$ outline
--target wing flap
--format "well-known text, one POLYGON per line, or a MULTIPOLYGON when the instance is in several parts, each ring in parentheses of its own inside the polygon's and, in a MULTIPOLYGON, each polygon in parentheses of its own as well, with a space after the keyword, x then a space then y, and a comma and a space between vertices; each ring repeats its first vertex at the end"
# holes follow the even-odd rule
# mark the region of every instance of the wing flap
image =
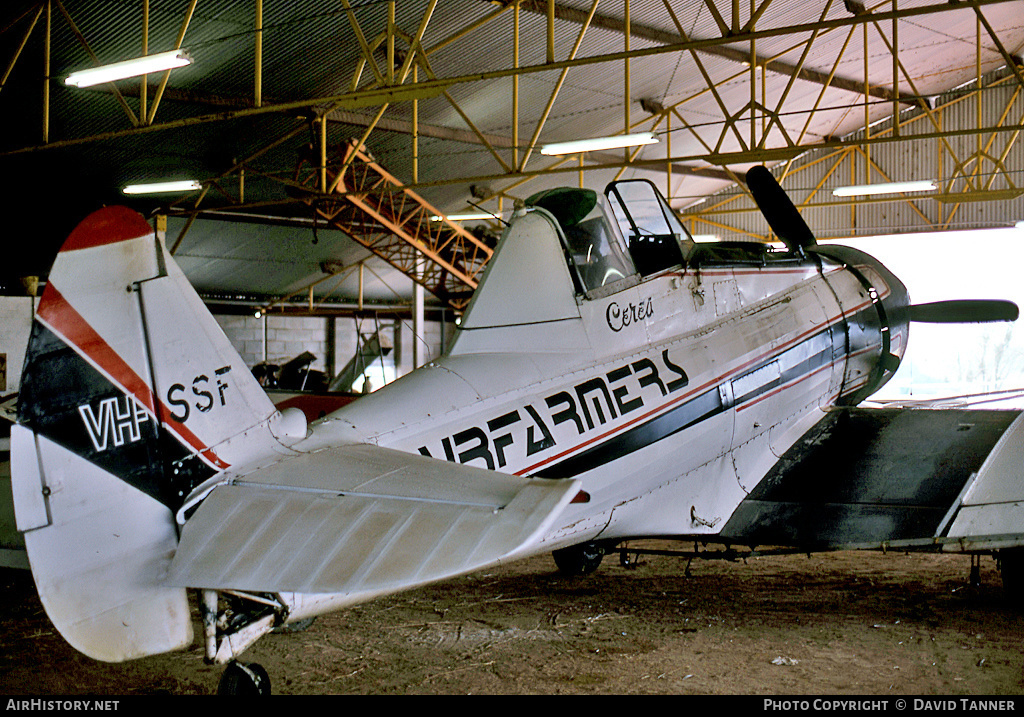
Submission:
POLYGON ((186 523, 168 578, 168 585, 253 591, 351 595, 354 601, 477 570, 531 549, 539 540, 554 518, 579 490, 576 482, 521 478, 370 446, 354 446, 286 460, 279 466, 215 488, 186 523))
MULTIPOLYGON (((795 444, 739 506, 721 532, 723 537, 741 544, 784 545, 812 549, 867 547, 903 541, 926 543, 947 537, 951 517, 966 494, 965 488, 1002 444, 1021 412, 959 409, 876 409, 854 408, 833 411, 795 444)), ((1024 535, 1024 523, 1017 521, 1015 532, 1024 535)), ((1017 487, 1021 471, 1014 472, 1017 487)))

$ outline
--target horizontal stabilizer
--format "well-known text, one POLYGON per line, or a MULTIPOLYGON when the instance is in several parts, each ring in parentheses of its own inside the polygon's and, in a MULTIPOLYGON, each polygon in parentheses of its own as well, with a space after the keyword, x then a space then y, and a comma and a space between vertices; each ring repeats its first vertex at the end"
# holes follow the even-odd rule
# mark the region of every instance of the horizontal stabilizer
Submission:
POLYGON ((26 547, 38 595, 52 623, 73 647, 96 660, 119 662, 187 647, 192 642, 193 634, 186 590, 166 586, 162 580, 176 545, 174 517, 167 507, 101 468, 57 444, 19 425, 12 427, 12 456, 21 468, 12 486, 19 530, 24 531, 26 547))
POLYGON ((351 445, 292 458, 214 490, 184 526, 181 541, 168 578, 168 585, 263 592, 330 593, 350 595, 353 602, 480 569, 534 548, 553 519, 580 489, 576 482, 520 478, 422 456, 366 445, 351 445))

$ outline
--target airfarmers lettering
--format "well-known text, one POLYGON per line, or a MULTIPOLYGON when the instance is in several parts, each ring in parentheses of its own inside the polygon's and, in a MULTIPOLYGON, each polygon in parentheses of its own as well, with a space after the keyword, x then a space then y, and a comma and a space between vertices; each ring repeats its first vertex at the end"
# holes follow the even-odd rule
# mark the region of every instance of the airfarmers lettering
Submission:
POLYGON ((689 384, 686 372, 669 358, 668 350, 663 350, 660 366, 647 357, 629 362, 610 371, 582 382, 569 389, 558 391, 544 398, 541 406, 529 404, 442 438, 434 446, 424 445, 418 449, 421 455, 442 457, 451 462, 466 463, 477 461, 477 465, 493 470, 504 468, 513 461, 512 451, 518 451, 519 458, 529 458, 558 445, 555 435, 559 426, 567 423, 578 437, 657 401, 689 384))
POLYGON ((631 302, 622 308, 616 301, 611 302, 606 310, 606 320, 608 325, 614 332, 618 332, 627 326, 644 320, 653 316, 653 303, 650 297, 636 305, 631 302))

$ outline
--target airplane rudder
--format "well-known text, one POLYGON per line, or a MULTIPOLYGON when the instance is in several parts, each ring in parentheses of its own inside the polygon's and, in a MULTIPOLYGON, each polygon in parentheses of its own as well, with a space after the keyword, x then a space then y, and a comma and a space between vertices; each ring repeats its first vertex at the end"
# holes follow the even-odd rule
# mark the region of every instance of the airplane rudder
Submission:
MULTIPOLYGON (((162 244, 142 216, 122 207, 108 207, 88 215, 70 235, 58 254, 36 310, 26 355, 18 408, 19 423, 172 508, 190 486, 224 467, 202 453, 209 446, 192 432, 168 421, 166 408, 157 391, 163 340, 161 322, 149 317, 143 299, 148 287, 171 282, 177 286, 162 290, 181 292, 183 278, 170 278, 162 244)), ((203 315, 193 317, 199 322, 216 323, 200 303, 203 315)), ((189 323, 187 315, 178 310, 177 320, 189 323)))
POLYGON ((213 472, 205 462, 199 475, 194 454, 161 427, 144 340, 137 287, 162 275, 159 241, 142 216, 117 207, 90 214, 72 233, 57 256, 35 314, 26 353, 18 403, 18 423, 12 429, 12 489, 18 528, 24 533, 27 553, 39 596, 54 626, 74 647, 97 660, 116 661, 177 649, 191 643, 192 633, 186 590, 164 586, 161 581, 177 544, 175 507, 190 484, 213 472))

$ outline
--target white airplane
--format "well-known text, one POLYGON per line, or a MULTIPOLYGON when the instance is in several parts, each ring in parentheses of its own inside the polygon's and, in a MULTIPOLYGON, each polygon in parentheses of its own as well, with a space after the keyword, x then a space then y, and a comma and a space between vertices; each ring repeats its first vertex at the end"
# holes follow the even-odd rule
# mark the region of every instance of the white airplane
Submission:
POLYGON ((549 550, 564 571, 589 572, 607 551, 628 538, 682 538, 715 544, 822 549, 893 546, 985 553, 1024 545, 1021 473, 1024 430, 1020 412, 854 408, 893 375, 906 348, 909 320, 1015 320, 1017 306, 992 300, 912 307, 903 284, 875 259, 851 248, 819 245, 769 172, 756 167, 747 182, 786 251, 749 243, 696 244, 649 181, 614 181, 603 193, 569 188, 541 193, 516 212, 467 311, 449 354, 311 424, 297 409, 276 410, 143 217, 125 208, 105 207, 86 218, 60 250, 36 312, 11 448, 16 512, 41 600, 53 624, 76 649, 98 660, 121 661, 183 648, 193 643, 188 590, 199 595, 207 659, 227 665, 220 690, 270 692, 265 670, 238 659, 253 642, 271 630, 369 599, 549 550))

